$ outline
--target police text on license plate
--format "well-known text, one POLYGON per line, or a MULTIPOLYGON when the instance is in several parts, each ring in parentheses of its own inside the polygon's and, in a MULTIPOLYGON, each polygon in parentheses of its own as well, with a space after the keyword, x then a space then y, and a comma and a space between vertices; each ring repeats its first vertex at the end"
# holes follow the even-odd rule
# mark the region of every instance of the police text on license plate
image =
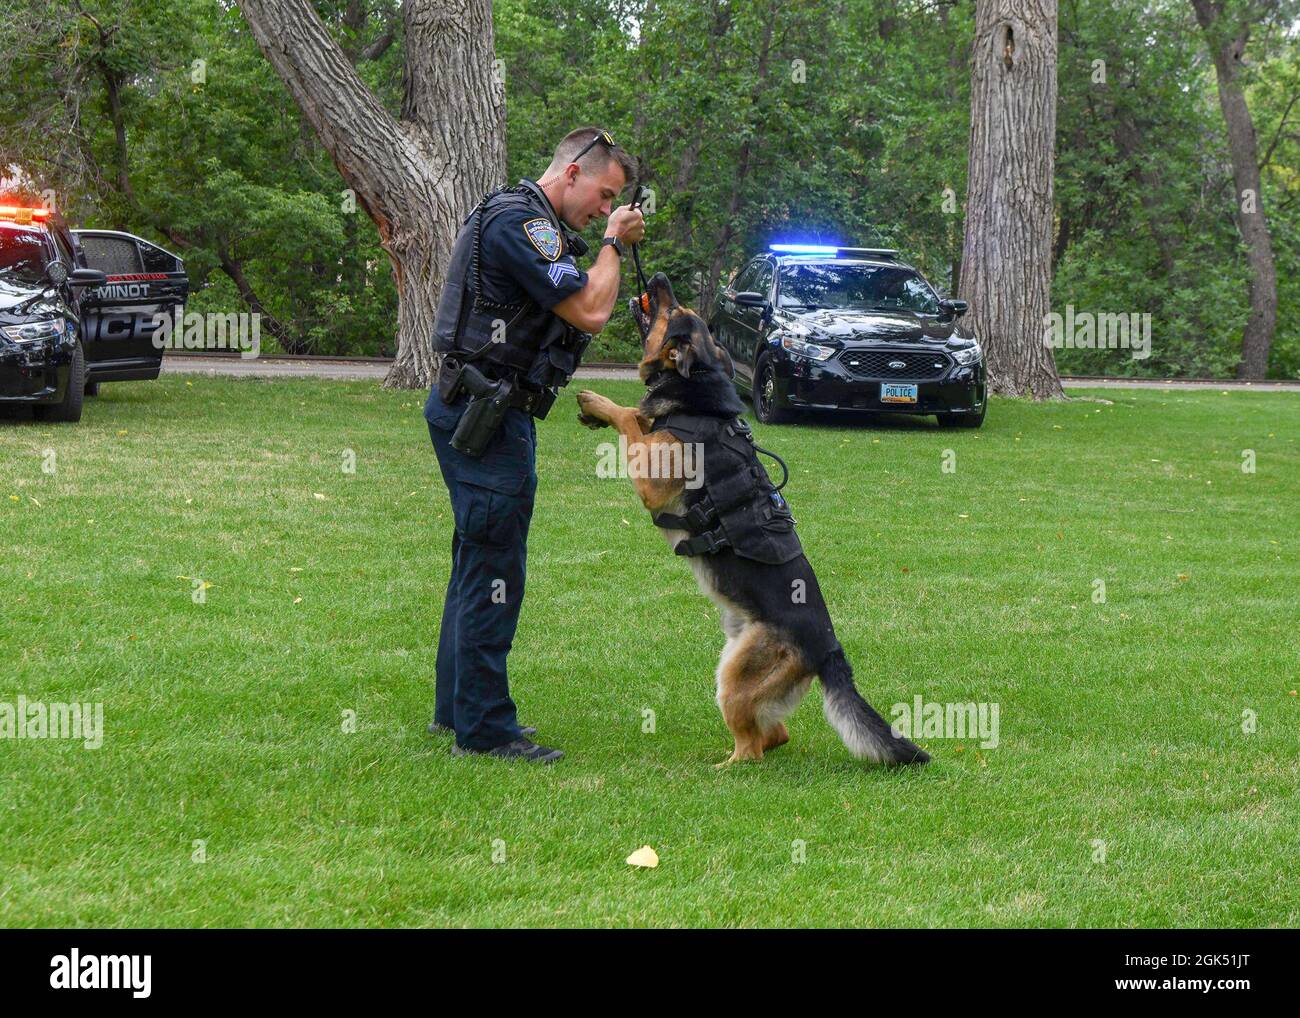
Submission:
POLYGON ((918 389, 916 384, 888 383, 882 383, 880 400, 884 403, 916 403, 918 389))

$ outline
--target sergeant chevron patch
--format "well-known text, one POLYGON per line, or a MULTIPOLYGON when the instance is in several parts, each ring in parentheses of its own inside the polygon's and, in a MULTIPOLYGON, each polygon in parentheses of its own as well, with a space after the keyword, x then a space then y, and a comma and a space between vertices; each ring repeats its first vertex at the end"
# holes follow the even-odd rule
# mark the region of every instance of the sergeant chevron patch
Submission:
POLYGON ((571 263, 567 262, 556 262, 550 265, 548 269, 548 274, 554 286, 559 286, 562 279, 567 275, 579 276, 579 272, 571 263))
POLYGON ((524 229, 529 240, 542 256, 553 263, 561 253, 561 242, 558 232, 550 221, 545 218, 535 218, 524 223, 524 229))

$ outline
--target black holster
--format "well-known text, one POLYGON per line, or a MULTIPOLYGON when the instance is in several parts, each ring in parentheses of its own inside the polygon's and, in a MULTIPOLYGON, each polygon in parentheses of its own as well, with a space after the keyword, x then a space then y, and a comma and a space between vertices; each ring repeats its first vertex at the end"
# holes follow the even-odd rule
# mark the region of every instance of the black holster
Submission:
POLYGON ((467 363, 456 364, 449 374, 446 370, 446 360, 439 378, 440 395, 447 399, 443 392, 443 378, 450 375, 447 388, 452 394, 452 402, 463 392, 468 392, 471 398, 454 431, 451 440, 452 447, 469 456, 477 458, 483 455, 493 436, 501 425, 512 404, 513 385, 505 378, 494 382, 488 379, 472 365, 467 363))

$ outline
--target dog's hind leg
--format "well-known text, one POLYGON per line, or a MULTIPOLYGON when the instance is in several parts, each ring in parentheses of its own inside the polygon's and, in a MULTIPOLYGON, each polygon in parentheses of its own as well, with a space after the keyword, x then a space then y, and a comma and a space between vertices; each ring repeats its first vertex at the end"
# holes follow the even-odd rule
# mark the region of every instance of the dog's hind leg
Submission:
POLYGON ((761 760, 765 751, 787 742, 790 735, 782 720, 796 707, 812 681, 797 651, 764 624, 750 624, 727 646, 718 669, 718 701, 725 720, 735 739, 735 750, 725 764, 747 759, 761 760))
POLYGON ((785 694, 763 704, 759 712, 759 723, 765 737, 764 748, 765 752, 783 745, 789 741, 789 733, 784 720, 799 704, 809 689, 814 676, 803 669, 799 669, 794 680, 789 686, 785 694))

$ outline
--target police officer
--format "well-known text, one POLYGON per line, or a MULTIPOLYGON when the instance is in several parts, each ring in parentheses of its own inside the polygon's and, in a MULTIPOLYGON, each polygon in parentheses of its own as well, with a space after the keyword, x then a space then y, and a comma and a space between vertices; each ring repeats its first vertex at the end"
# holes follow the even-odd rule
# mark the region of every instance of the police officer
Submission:
POLYGON ((434 350, 443 355, 441 370, 423 411, 453 510, 452 567, 444 605, 436 664, 435 715, 430 732, 455 732, 454 755, 483 754, 550 763, 564 754, 531 741, 535 728, 520 727, 508 688, 506 661, 515 633, 524 592, 526 541, 536 490, 534 417, 545 417, 560 387, 568 383, 591 336, 607 324, 618 294, 621 256, 645 234, 641 211, 627 205, 611 211, 612 202, 635 176, 635 161, 605 132, 590 126, 571 132, 560 142, 543 177, 489 193, 469 215, 457 237, 434 325, 434 350), (574 256, 586 254, 587 244, 571 230, 582 230, 596 216, 608 217, 603 243, 589 272, 578 267, 574 256))

